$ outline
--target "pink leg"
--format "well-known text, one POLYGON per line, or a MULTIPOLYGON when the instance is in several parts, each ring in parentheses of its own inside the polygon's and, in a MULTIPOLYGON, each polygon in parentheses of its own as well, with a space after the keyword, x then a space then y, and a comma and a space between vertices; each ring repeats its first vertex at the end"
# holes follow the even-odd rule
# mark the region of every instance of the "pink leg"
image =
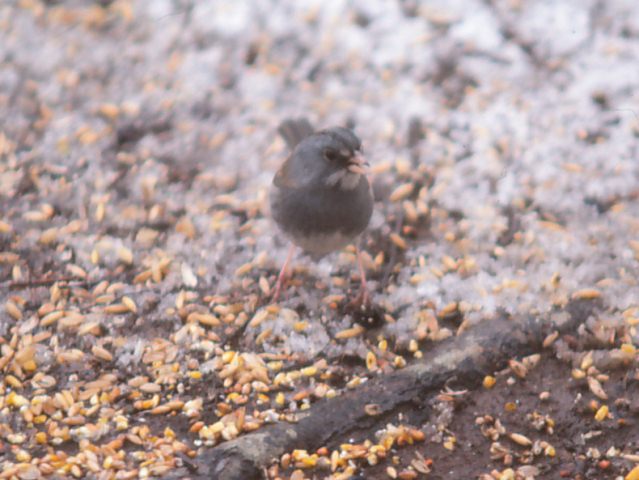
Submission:
POLYGON ((295 245, 291 244, 285 261, 280 272, 276 283, 275 290, 272 297, 272 301, 277 301, 281 292, 283 284, 284 284, 286 279, 288 270, 288 266, 293 256, 295 249, 295 245))
POLYGON ((360 292, 358 300, 360 300, 362 304, 366 305, 369 301, 369 294, 367 286, 366 276, 365 272, 360 248, 359 247, 359 241, 356 247, 357 258, 361 283, 360 292))

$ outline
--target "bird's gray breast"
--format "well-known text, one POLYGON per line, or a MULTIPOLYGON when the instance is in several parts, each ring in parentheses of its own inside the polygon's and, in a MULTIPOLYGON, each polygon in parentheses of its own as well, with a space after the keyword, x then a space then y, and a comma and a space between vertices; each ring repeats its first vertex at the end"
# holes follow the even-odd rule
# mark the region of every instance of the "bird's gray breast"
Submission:
POLYGON ((292 241, 306 251, 313 254, 322 255, 342 248, 365 229, 371 217, 373 206, 373 201, 368 182, 365 176, 361 176, 359 183, 356 188, 349 190, 337 188, 308 188, 295 189, 273 186, 270 197, 272 215, 277 224, 292 241))

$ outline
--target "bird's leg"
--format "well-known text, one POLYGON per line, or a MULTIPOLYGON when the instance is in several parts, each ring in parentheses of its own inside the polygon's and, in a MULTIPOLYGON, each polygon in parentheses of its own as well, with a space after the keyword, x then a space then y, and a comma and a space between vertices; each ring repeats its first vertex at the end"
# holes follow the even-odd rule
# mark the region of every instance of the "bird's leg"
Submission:
POLYGON ((285 283, 288 272, 288 267, 291 260, 293 256, 295 249, 295 245, 291 244, 285 261, 279 273, 274 292, 272 297, 272 301, 277 301, 281 292, 283 284, 285 283))
POLYGON ((369 295, 366 278, 365 270, 363 265, 363 261, 360 246, 359 248, 359 241, 356 246, 356 252, 359 271, 361 284, 360 287, 360 292, 356 301, 358 303, 364 306, 368 305, 369 301, 369 295))

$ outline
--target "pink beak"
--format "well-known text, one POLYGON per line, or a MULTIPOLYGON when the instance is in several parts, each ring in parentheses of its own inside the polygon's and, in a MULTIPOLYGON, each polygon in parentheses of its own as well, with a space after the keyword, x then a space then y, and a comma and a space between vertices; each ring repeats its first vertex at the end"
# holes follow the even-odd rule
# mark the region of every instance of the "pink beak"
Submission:
POLYGON ((356 152, 354 156, 350 158, 347 168, 348 171, 353 173, 360 174, 366 174, 367 172, 368 163, 360 152, 356 152))

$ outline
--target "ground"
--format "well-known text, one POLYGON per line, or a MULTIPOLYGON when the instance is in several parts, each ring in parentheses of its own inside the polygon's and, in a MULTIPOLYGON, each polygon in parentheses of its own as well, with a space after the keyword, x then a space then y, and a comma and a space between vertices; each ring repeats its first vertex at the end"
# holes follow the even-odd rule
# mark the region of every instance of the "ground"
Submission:
POLYGON ((198 466, 215 446, 274 421, 293 421, 298 412, 417 361, 439 341, 468 332, 499 316, 547 318, 560 324, 571 300, 594 301, 598 306, 576 331, 549 337, 536 356, 505 358, 503 371, 487 372, 473 389, 457 384, 425 401, 438 415, 416 423, 400 415, 391 426, 377 425, 366 438, 336 440, 319 452, 289 452, 269 465, 271 478, 364 478, 639 478, 638 392, 639 256, 639 3, 629 0, 306 1, 62 1, 10 0, 0 4, 0 307, 0 478, 146 478, 167 475, 198 478, 198 466), (298 254, 291 283, 279 303, 269 298, 288 246, 268 217, 268 190, 273 174, 288 153, 276 130, 282 119, 306 115, 316 126, 350 125, 362 139, 376 198, 375 212, 362 242, 375 310, 370 321, 346 308, 359 283, 353 246, 316 262, 298 254), (347 462, 348 452, 360 452, 363 459, 347 462))

